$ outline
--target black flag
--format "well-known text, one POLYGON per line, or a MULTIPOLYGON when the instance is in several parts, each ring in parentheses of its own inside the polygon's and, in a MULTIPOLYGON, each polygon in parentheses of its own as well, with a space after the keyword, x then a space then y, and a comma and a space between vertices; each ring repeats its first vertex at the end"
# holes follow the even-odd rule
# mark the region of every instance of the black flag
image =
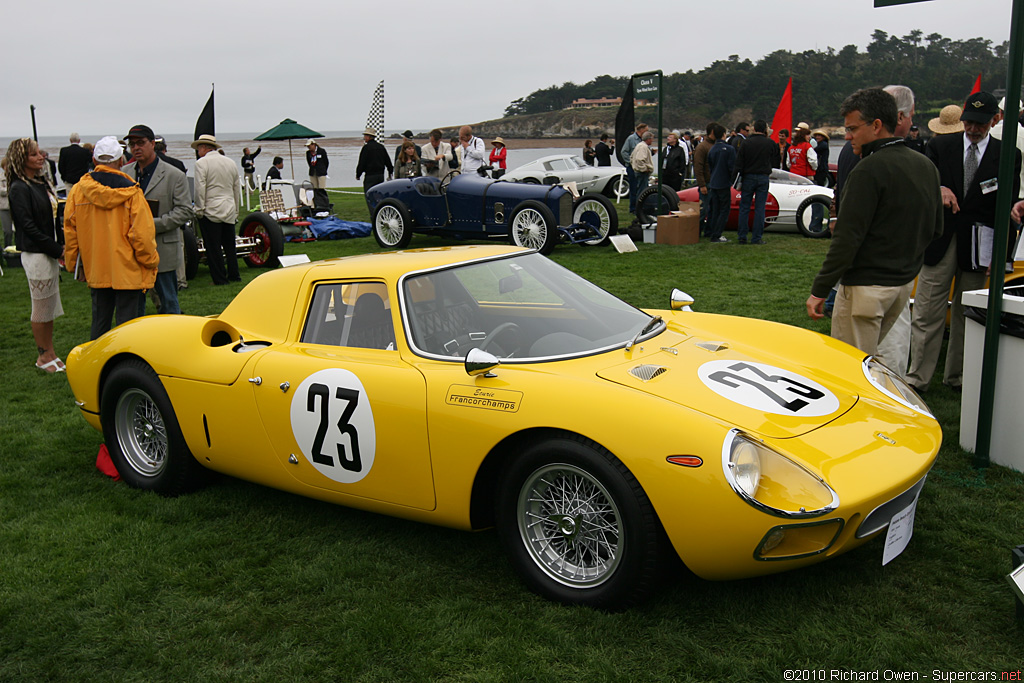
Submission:
POLYGON ((197 121, 194 135, 194 139, 198 139, 203 134, 207 134, 215 136, 214 96, 213 89, 211 94, 197 121))
POLYGON ((615 120, 615 156, 623 166, 629 166, 629 160, 622 159, 621 149, 627 137, 633 133, 635 128, 634 103, 634 90, 633 79, 630 77, 615 120))

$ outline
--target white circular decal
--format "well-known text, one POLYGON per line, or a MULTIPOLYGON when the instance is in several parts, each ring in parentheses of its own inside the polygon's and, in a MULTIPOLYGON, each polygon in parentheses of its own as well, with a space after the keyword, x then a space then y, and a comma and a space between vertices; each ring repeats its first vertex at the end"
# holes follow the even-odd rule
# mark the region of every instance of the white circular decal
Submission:
POLYGON ((375 451, 375 426, 371 407, 364 388, 357 376, 348 370, 334 368, 319 371, 309 376, 299 385, 292 398, 290 416, 294 438, 306 459, 324 476, 341 483, 355 483, 364 478, 372 468, 375 451))
POLYGON ((705 363, 697 371, 702 382, 710 389, 721 396, 738 404, 767 413, 805 417, 815 417, 829 415, 839 408, 839 399, 825 387, 805 377, 777 367, 750 361, 716 360, 705 363))

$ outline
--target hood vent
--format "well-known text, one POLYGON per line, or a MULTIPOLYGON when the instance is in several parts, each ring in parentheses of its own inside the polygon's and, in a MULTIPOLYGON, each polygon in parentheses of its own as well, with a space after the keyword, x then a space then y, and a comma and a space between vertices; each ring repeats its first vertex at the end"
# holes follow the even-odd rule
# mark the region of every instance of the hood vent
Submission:
POLYGON ((705 341, 696 343, 696 346, 711 352, 716 352, 730 348, 728 342, 716 341, 705 341))
POLYGON ((668 368, 662 366, 649 364, 645 364, 634 367, 628 371, 628 373, 644 382, 649 381, 668 371, 668 368))

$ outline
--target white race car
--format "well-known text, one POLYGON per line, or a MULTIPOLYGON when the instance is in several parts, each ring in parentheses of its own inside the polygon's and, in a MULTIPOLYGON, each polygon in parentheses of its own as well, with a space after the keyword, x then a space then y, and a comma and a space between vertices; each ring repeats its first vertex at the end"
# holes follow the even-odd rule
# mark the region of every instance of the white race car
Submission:
POLYGON ((575 182, 580 193, 602 193, 611 198, 628 197, 629 189, 624 167, 615 166, 600 167, 587 165, 578 155, 563 154, 543 157, 512 170, 502 176, 502 180, 538 184, 560 184, 575 182))
MULTIPOLYGON (((798 231, 809 237, 823 237, 827 235, 833 196, 833 189, 816 185, 806 178, 783 170, 775 169, 771 171, 765 216, 766 229, 791 232, 798 231)), ((731 191, 731 205, 726 227, 732 230, 737 230, 741 191, 734 187, 731 191)), ((698 188, 693 187, 678 191, 678 201, 699 202, 698 188)), ((752 210, 748 220, 753 221, 752 210)), ((653 195, 649 201, 654 202, 653 195)))

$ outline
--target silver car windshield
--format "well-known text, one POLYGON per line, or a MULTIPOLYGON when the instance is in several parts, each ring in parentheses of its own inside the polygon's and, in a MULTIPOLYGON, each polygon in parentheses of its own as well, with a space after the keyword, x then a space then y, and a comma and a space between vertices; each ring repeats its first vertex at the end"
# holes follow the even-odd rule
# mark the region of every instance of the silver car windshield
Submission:
MULTIPOLYGON (((428 357, 463 358, 472 347, 481 348, 506 361, 551 359, 583 356, 626 345, 652 320, 651 316, 619 299, 543 256, 533 253, 472 263, 452 268, 406 276, 401 289, 403 317, 414 352, 428 357)), ((649 327, 644 339, 664 331, 664 322, 649 327)))

